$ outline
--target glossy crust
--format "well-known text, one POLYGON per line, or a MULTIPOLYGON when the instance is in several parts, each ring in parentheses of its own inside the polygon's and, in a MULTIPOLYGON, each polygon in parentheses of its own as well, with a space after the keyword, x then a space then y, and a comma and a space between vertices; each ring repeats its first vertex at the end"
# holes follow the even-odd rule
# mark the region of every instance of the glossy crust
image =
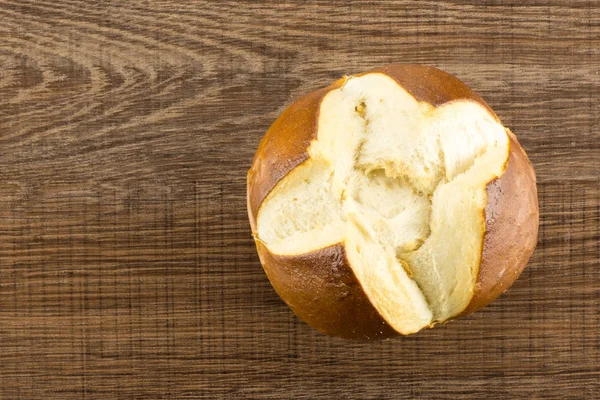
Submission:
MULTIPOLYGON (((284 256, 272 254, 260 241, 256 239, 257 250, 265 272, 278 294, 302 320, 324 333, 335 336, 359 339, 379 339, 397 334, 383 319, 369 301, 347 261, 342 243, 299 256, 284 256)), ((465 315, 484 306, 501 294, 517 279, 535 248, 538 225, 538 207, 534 171, 524 151, 514 136, 509 132, 511 140, 510 156, 503 175, 489 183, 487 188, 488 202, 485 213, 487 227, 482 248, 482 260, 475 292, 472 301, 461 315, 465 315)), ((248 212, 253 235, 256 231, 256 217, 261 203, 277 183, 290 171, 308 158, 307 148, 316 135, 321 101, 328 92, 343 85, 345 79, 340 79, 328 87, 311 93, 292 104, 272 125, 261 142, 248 175, 248 212)), ((394 79, 417 100, 428 102, 436 106, 453 101, 466 99, 480 103, 497 117, 484 100, 458 79, 434 67, 415 65, 390 65, 360 74, 383 73, 394 79)))
POLYGON ((266 274, 276 291, 299 318, 325 334, 353 339, 383 339, 393 336, 397 333, 385 322, 367 298, 350 267, 345 255, 343 246, 339 244, 301 255, 292 257, 272 254, 262 243, 257 242, 258 253, 266 274))
POLYGON ((503 175, 489 183, 487 187, 488 202, 485 211, 486 229, 482 251, 482 256, 476 290, 469 305, 461 315, 473 312, 485 306, 507 290, 519 276, 526 265, 536 246, 538 233, 539 215, 535 172, 525 152, 512 132, 508 131, 510 142, 510 154, 506 169, 503 175))
POLYGON ((247 178, 247 196, 249 217, 253 233, 256 229, 255 223, 259 206, 276 184, 289 172, 308 158, 307 149, 317 134, 317 126, 321 101, 328 92, 339 87, 344 83, 344 79, 340 79, 328 87, 312 92, 296 101, 284 111, 270 127, 261 141, 257 150, 247 178))
POLYGON ((452 101, 461 100, 469 100, 474 101, 482 105, 498 120, 498 117, 485 101, 465 84, 457 78, 445 72, 434 67, 421 65, 405 64, 399 65, 390 65, 378 68, 364 73, 360 75, 376 72, 382 73, 391 77, 417 100, 427 102, 435 106, 439 106, 452 101))

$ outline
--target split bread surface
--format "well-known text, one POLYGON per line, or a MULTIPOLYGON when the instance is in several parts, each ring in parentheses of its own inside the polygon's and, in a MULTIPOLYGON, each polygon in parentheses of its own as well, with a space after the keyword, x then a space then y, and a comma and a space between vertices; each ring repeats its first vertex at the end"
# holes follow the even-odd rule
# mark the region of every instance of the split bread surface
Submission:
POLYGON ((515 137, 504 127, 488 106, 461 81, 433 67, 397 64, 338 81, 297 101, 274 123, 261 143, 248 176, 248 206, 251 225, 263 267, 276 291, 301 319, 325 333, 348 338, 384 338, 397 333, 408 334, 478 309, 502 293, 516 279, 528 261, 537 240, 538 212, 534 170, 515 137))

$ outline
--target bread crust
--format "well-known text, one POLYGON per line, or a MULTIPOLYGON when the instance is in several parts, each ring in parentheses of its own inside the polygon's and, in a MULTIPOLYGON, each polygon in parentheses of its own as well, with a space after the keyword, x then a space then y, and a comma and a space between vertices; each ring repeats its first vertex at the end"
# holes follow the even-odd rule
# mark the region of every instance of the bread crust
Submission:
POLYGON ((285 256, 273 254, 262 243, 257 242, 258 253, 266 274, 276 291, 300 319, 322 332, 329 335, 353 339, 371 340, 388 338, 397 334, 384 320, 368 299, 349 264, 342 243, 297 256, 285 256))
POLYGON ((400 64, 396 65, 388 65, 360 74, 361 75, 380 72, 392 78, 418 101, 427 102, 437 107, 450 102, 460 100, 470 100, 479 103, 487 109, 496 120, 499 120, 496 114, 482 98, 463 82, 457 78, 437 68, 430 66, 410 64, 400 64))
MULTIPOLYGON (((326 93, 344 85, 345 79, 340 79, 328 87, 311 93, 294 102, 270 127, 258 148, 248 175, 247 197, 249 219, 260 259, 266 274, 278 294, 302 320, 326 334, 353 339, 383 339, 397 334, 385 321, 368 299, 349 264, 342 243, 301 255, 285 256, 272 254, 256 236, 256 219, 260 205, 277 183, 293 169, 308 158, 307 150, 312 140, 316 138, 320 105, 326 93)), ((534 170, 524 151, 512 133, 508 132, 510 139, 510 153, 503 175, 487 184, 488 203, 484 211, 486 226, 479 272, 472 300, 460 315, 468 314, 486 305, 506 290, 518 277, 532 254, 536 244, 539 214, 534 170)), ((498 118, 485 101, 460 80, 434 67, 418 65, 390 65, 360 74, 381 73, 392 78, 416 99, 437 106, 457 100, 472 100, 484 106, 494 117, 498 118)))
POLYGON ((307 150, 311 142, 317 135, 320 104, 327 93, 343 85, 344 79, 340 79, 327 87, 310 93, 297 100, 284 111, 270 127, 261 141, 257 150, 247 177, 247 197, 249 217, 253 233, 256 231, 256 218, 260 205, 277 183, 293 169, 308 158, 307 150))
POLYGON ((484 307, 507 290, 523 271, 537 244, 539 217, 539 213, 535 172, 525 152, 515 136, 507 130, 510 140, 510 155, 503 175, 487 184, 487 204, 485 208, 486 229, 482 249, 482 254, 478 278, 473 298, 461 315, 465 315, 484 307))

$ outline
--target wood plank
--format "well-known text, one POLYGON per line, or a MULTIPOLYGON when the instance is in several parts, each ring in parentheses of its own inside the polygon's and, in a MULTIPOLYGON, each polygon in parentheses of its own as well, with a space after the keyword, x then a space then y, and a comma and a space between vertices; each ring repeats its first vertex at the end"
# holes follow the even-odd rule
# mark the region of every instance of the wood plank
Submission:
POLYGON ((596 1, 383 1, 379 2, 175 1, 86 2, 74 0, 0 0, 0 399, 189 398, 223 399, 254 398, 381 398, 498 399, 529 398, 579 399, 597 397, 600 383, 600 119, 600 4, 596 1), (262 271, 252 243, 245 208, 245 175, 261 136, 275 118, 293 99, 341 76, 391 62, 431 63, 465 80, 487 100, 525 146, 538 173, 541 220, 538 248, 523 275, 503 297, 479 313, 414 336, 367 344, 325 337, 299 321, 275 294, 262 271))

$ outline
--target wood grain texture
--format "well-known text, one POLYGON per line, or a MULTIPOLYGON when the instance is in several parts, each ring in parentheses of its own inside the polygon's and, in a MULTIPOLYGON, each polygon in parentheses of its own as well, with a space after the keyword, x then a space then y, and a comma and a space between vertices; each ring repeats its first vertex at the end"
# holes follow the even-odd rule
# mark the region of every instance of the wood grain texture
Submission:
POLYGON ((261 398, 452 399, 597 398, 600 387, 600 34, 599 1, 308 1, 126 1, 0 1, 0 399, 250 399, 261 398), (343 75, 397 62, 433 64, 461 78, 481 94, 519 138, 537 170, 541 217, 538 248, 522 276, 506 294, 481 312, 416 336, 366 344, 325 337, 299 321, 275 294, 262 271, 252 241, 245 208, 245 176, 258 142, 274 118, 295 98, 330 83, 343 75))

